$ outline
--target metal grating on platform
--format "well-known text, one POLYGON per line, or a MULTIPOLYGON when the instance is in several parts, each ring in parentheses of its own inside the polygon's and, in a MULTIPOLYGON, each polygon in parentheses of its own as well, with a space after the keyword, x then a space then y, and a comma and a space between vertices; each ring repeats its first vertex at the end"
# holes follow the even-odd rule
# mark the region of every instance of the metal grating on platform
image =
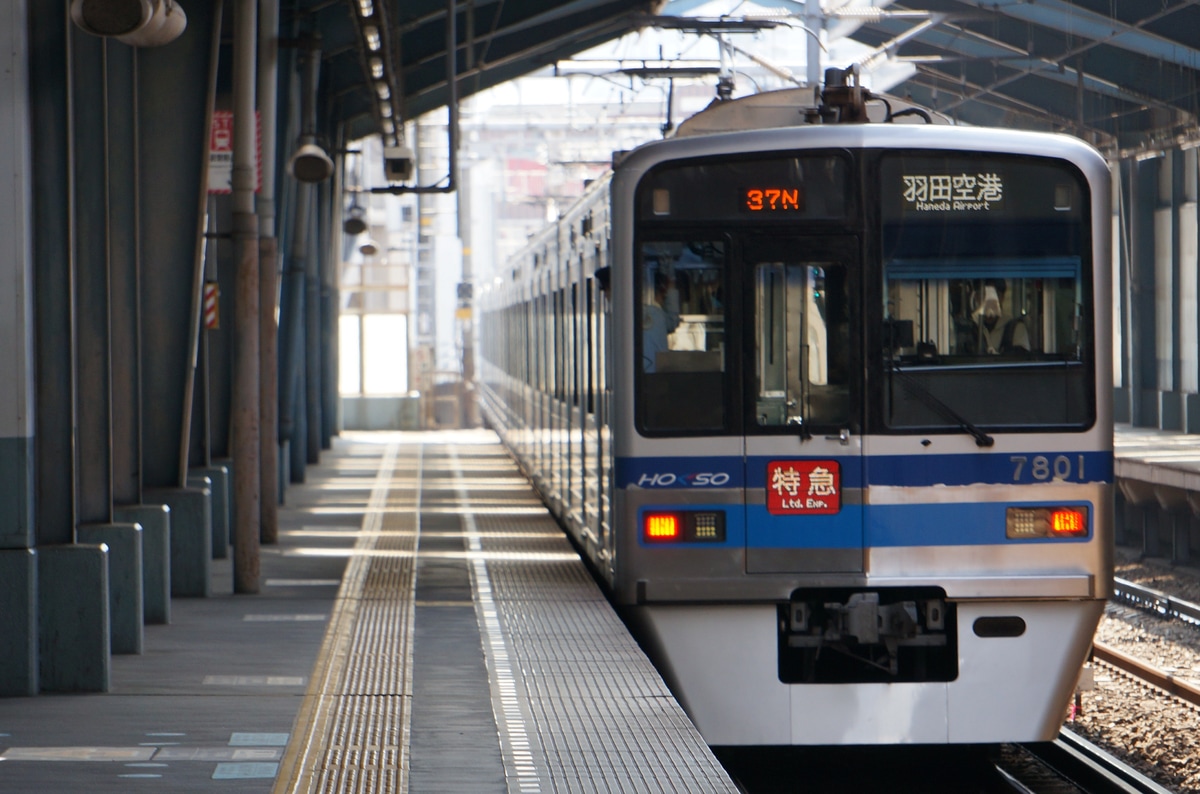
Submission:
POLYGON ((687 792, 736 790, 603 596, 554 520, 531 497, 532 491, 490 432, 404 435, 405 448, 390 445, 382 461, 361 536, 348 566, 318 662, 277 781, 276 791, 365 792, 489 790, 513 792, 667 791, 687 792))
MULTIPOLYGON (((514 695, 522 708, 532 741, 544 754, 534 762, 555 791, 731 791, 735 789, 639 647, 609 605, 550 515, 512 517, 490 506, 502 496, 489 490, 485 482, 461 494, 463 514, 469 516, 486 560, 492 595, 509 655, 517 660, 514 695), (519 547, 525 553, 513 559, 507 555, 519 547)), ((454 447, 463 479, 483 460, 494 460, 498 450, 491 446, 454 447)))
POLYGON ((416 539, 415 510, 402 508, 420 498, 417 490, 398 487, 397 480, 406 476, 416 485, 421 459, 401 461, 414 469, 396 471, 398 447, 390 444, 380 465, 359 539, 347 567, 321 653, 277 780, 276 792, 378 792, 407 790, 405 752, 411 691, 410 668, 412 625, 412 589, 416 539))

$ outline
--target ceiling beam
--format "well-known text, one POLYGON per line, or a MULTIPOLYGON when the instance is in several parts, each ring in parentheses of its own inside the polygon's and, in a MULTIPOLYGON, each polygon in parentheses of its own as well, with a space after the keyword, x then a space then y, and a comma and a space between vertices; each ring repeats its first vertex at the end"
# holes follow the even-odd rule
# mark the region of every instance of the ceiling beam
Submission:
MULTIPOLYGON (((1116 141, 1112 133, 1085 123, 1081 130, 1079 120, 1061 116, 1043 106, 1000 93, 991 93, 980 96, 975 102, 1011 114, 1016 114, 1029 120, 1034 127, 1038 123, 1047 124, 1061 131, 1068 132, 1082 138, 1082 133, 1091 134, 1100 147, 1115 147, 1116 141)), ((918 66, 918 78, 912 78, 913 82, 942 94, 960 95, 963 90, 972 91, 980 88, 969 82, 954 81, 944 74, 918 66)), ((933 110, 944 114, 950 111, 939 103, 933 110)), ((955 102, 952 106, 960 108, 960 103, 955 102)))
POLYGON ((1085 50, 1103 44, 1112 46, 1189 69, 1200 70, 1200 51, 1164 37, 1142 30, 1145 26, 1196 4, 1199 0, 1186 0, 1169 7, 1162 7, 1156 12, 1132 24, 1099 14, 1061 0, 961 0, 970 3, 979 9, 1045 27, 1067 35, 1091 39, 1084 47, 1071 50, 1063 57, 1071 57, 1085 50))
MULTIPOLYGON (((1031 56, 1025 49, 950 23, 943 23, 940 27, 925 30, 917 41, 926 45, 985 62, 990 61, 1015 72, 986 85, 979 85, 977 93, 964 95, 952 106, 940 110, 949 110, 976 99, 987 93, 996 93, 998 89, 1025 77, 1031 76, 1074 87, 1078 84, 1079 70, 1065 62, 1067 57, 1054 58, 1031 56)), ((1174 112, 1180 111, 1178 107, 1162 100, 1135 92, 1084 71, 1083 75, 1084 89, 1090 93, 1137 105, 1147 105, 1174 112)), ((875 27, 890 36, 896 26, 884 22, 875 27)), ((943 73, 944 79, 953 80, 954 76, 943 73)), ((915 60, 918 66, 922 59, 915 60)))

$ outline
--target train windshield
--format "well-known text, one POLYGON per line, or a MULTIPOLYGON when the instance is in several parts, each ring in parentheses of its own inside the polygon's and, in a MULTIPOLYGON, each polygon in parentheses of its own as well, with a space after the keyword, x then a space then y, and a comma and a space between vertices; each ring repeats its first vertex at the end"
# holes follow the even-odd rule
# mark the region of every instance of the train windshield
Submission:
POLYGON ((988 427, 1087 427, 1093 419, 1092 371, 1090 246, 1086 184, 1081 175, 1064 164, 1030 158, 971 156, 932 156, 924 153, 886 155, 882 163, 882 274, 883 422, 889 428, 920 430, 967 424, 988 427))

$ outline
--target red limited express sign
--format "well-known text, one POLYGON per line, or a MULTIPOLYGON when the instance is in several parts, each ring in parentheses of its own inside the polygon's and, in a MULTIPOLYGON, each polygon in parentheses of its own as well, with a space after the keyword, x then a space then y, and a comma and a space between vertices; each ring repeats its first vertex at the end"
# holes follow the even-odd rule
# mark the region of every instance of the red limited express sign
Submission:
POLYGON ((768 463, 766 477, 767 507, 769 513, 775 515, 813 515, 834 514, 840 511, 840 465, 834 460, 803 460, 799 461, 773 461, 768 463))

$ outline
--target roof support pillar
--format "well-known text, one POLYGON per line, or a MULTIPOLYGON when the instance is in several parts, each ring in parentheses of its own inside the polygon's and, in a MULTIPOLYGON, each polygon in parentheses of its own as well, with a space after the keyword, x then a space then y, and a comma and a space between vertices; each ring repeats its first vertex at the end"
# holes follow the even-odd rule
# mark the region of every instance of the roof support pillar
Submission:
POLYGON ((262 129, 262 184, 258 200, 259 242, 260 354, 260 439, 261 473, 260 538, 263 543, 275 543, 278 539, 278 506, 281 500, 278 469, 278 330, 275 311, 279 286, 279 265, 275 202, 277 89, 278 85, 278 0, 259 0, 259 56, 257 97, 262 129))
POLYGON ((235 0, 233 75, 234 90, 233 197, 233 233, 236 274, 235 290, 232 416, 232 447, 234 466, 234 589, 236 593, 255 593, 259 592, 261 503, 260 428, 260 378, 259 224, 255 209, 255 191, 257 179, 255 101, 257 25, 258 0, 235 0))

